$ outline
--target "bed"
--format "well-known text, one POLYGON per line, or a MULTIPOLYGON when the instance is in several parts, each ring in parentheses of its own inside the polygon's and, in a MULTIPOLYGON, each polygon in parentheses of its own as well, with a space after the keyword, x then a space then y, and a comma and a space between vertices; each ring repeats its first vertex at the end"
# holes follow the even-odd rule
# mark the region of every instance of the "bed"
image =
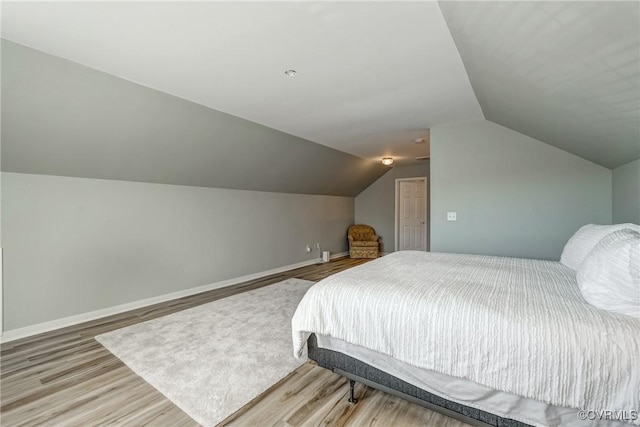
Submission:
POLYGON ((538 426, 619 426, 640 425, 637 415, 640 405, 640 320, 596 308, 583 299, 577 284, 575 271, 558 262, 487 256, 404 251, 397 252, 331 276, 314 285, 303 298, 292 319, 294 354, 300 357, 308 343, 309 357, 320 365, 355 380, 401 396, 474 425, 513 426, 533 425, 538 426))

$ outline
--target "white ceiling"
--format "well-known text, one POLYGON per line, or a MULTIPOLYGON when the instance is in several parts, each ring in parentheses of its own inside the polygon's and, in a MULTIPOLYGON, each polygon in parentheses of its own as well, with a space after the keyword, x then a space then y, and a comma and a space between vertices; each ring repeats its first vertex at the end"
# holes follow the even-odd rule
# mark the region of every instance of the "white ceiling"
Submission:
POLYGON ((548 143, 609 168, 614 168, 640 157, 640 2, 590 1, 585 2, 575 1, 520 2, 512 1, 482 2, 441 2, 441 9, 459 50, 477 97, 487 119, 548 143))
POLYGON ((230 114, 367 159, 393 155, 401 165, 428 154, 428 144, 413 144, 415 138, 429 139, 429 128, 439 124, 485 118, 610 168, 640 158, 640 1, 575 1, 521 2, 517 1, 307 2, 158 2, 154 1, 132 2, 19 2, 3 1, 2 6, 2 36, 6 39, 230 114), (286 77, 284 70, 297 69, 296 77, 286 77))
POLYGON ((7 39, 239 117, 368 159, 391 155, 409 164, 414 157, 428 155, 428 144, 414 144, 414 138, 429 136, 428 129, 435 124, 484 118, 459 54, 436 2, 38 2, 2 2, 2 36, 7 39), (294 68, 299 74, 288 78, 283 72, 294 68))

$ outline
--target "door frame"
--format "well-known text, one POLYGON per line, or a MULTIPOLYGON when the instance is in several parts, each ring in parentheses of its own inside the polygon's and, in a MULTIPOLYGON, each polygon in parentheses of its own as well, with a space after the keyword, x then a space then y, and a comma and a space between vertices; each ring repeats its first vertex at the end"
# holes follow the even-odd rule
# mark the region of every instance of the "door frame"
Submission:
POLYGON ((414 177, 410 178, 399 178, 395 179, 395 201, 394 212, 395 216, 394 233, 394 251, 398 251, 399 243, 399 219, 400 197, 400 182, 407 181, 424 181, 424 199, 425 207, 424 205, 425 222, 424 233, 425 251, 429 251, 429 242, 427 241, 428 235, 428 229, 429 213, 427 209, 429 205, 428 200, 428 182, 427 177, 414 177))

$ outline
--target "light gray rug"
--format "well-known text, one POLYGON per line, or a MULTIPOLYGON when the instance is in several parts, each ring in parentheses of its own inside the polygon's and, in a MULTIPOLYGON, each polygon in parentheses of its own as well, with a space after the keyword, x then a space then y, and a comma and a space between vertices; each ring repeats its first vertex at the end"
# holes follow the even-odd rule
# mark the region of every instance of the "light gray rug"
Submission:
POLYGON ((176 313, 97 336, 97 340, 135 372, 152 385, 201 425, 212 426, 220 422, 305 362, 307 358, 295 359, 292 354, 291 319, 298 304, 313 282, 297 279, 290 279, 279 283, 229 297, 176 313))

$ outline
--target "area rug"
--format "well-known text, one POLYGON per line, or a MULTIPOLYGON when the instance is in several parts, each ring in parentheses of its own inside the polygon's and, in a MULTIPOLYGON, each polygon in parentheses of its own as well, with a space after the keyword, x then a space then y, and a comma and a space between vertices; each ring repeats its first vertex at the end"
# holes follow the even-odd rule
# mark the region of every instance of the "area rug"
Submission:
POLYGON ((291 319, 298 304, 313 282, 297 279, 289 279, 279 283, 239 294, 169 315, 100 335, 95 338, 137 374, 153 386, 201 425, 208 426, 216 425, 305 362, 307 358, 295 359, 292 355, 291 319))

